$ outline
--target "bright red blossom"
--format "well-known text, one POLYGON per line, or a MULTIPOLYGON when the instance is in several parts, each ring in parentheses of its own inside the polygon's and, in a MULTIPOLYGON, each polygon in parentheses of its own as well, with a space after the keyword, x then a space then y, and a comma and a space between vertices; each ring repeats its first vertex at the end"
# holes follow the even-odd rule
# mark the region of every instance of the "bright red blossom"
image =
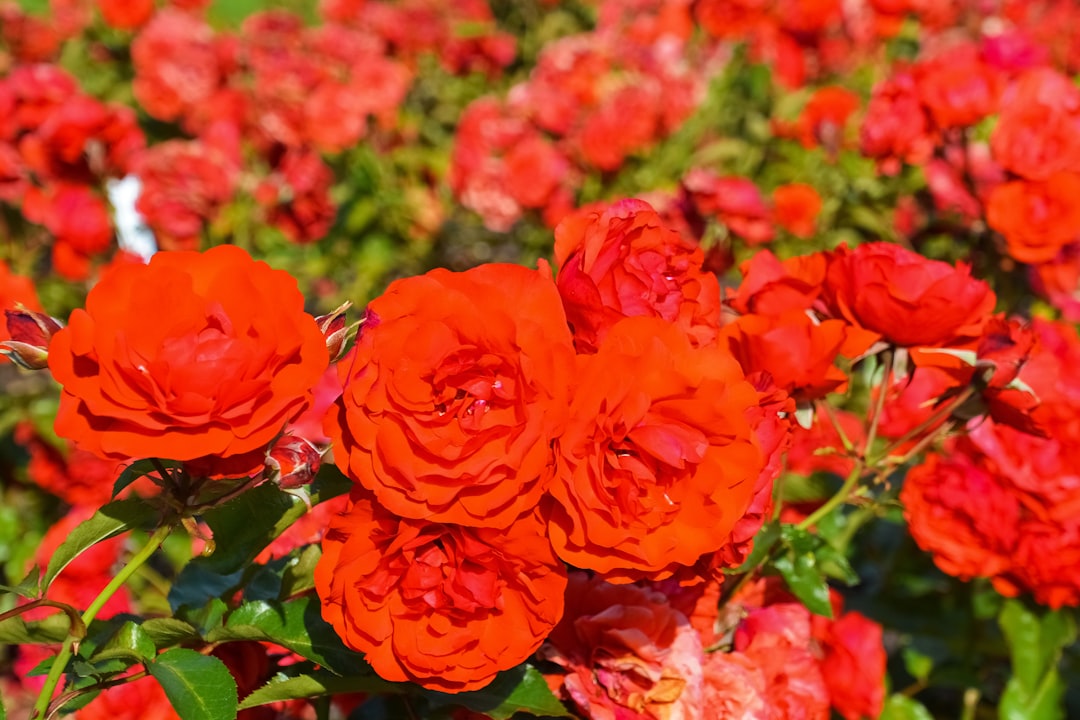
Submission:
POLYGON ((661 579, 721 547, 751 503, 759 475, 766 469, 766 459, 746 412, 760 403, 758 392, 746 382, 735 360, 717 348, 693 349, 685 335, 671 325, 654 318, 628 318, 613 327, 595 355, 578 356, 578 389, 570 409, 571 421, 558 441, 551 492, 555 500, 550 512, 549 533, 559 556, 574 566, 596 570, 612 581, 626 582, 639 577, 661 579))
POLYGON ((891 243, 875 242, 857 246, 853 251, 842 247, 830 261, 824 291, 828 304, 836 316, 877 334, 886 341, 899 346, 937 345, 978 334, 994 307, 996 296, 986 282, 972 278, 966 265, 952 266, 944 262, 931 260, 891 243))
POLYGON ((507 529, 471 528, 401 518, 388 512, 358 489, 353 492, 351 509, 334 519, 323 542, 323 555, 314 574, 325 617, 348 646, 365 653, 371 666, 386 680, 414 682, 428 688, 451 693, 485 687, 498 672, 520 664, 538 648, 562 614, 566 574, 544 534, 542 521, 535 515, 524 515, 507 529))
POLYGON ((185 461, 213 458, 214 463, 224 462, 221 472, 244 473, 262 465, 262 456, 271 440, 310 403, 311 388, 317 383, 328 361, 324 338, 312 318, 303 311, 303 300, 292 277, 251 259, 244 251, 232 246, 220 246, 204 253, 157 253, 148 265, 126 264, 113 267, 89 293, 85 310, 75 310, 68 326, 52 337, 48 366, 63 389, 56 425, 57 433, 105 459, 156 457, 185 461), (147 317, 148 308, 155 309, 152 322, 147 317))
POLYGON ((569 323, 573 329, 575 346, 579 352, 594 352, 613 324, 626 317, 659 317, 686 331, 695 344, 704 345, 715 341, 719 317, 719 287, 716 277, 702 270, 703 254, 699 246, 667 227, 651 205, 639 200, 624 200, 612 205, 582 209, 562 222, 556 230, 555 258, 559 268, 556 280, 569 323))
POLYGON ((541 272, 507 264, 487 264, 461 274, 440 270, 396 282, 368 306, 368 319, 352 357, 338 364, 345 391, 327 418, 327 432, 334 440, 335 460, 343 472, 375 494, 382 505, 403 516, 472 526, 505 527, 536 506, 546 486, 542 476, 550 462, 550 444, 565 422, 573 360, 570 336, 554 283, 541 272))

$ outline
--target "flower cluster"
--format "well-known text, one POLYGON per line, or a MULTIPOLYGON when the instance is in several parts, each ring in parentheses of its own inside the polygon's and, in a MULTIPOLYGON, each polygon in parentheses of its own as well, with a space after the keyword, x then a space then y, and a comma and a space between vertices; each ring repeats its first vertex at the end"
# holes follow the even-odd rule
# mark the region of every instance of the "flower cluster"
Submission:
POLYGON ((748 529, 740 525, 757 496, 769 497, 785 429, 776 409, 745 377, 736 359, 718 341, 719 289, 715 278, 701 270, 702 253, 665 225, 648 203, 631 200, 579 212, 557 228, 558 275, 493 263, 460 274, 441 270, 397 282, 367 307, 367 318, 353 355, 340 365, 344 393, 326 420, 339 467, 357 483, 348 512, 332 524, 316 576, 325 615, 350 646, 363 651, 382 676, 448 690, 472 689, 529 657, 563 615, 564 562, 618 582, 676 577, 699 582, 695 565, 724 566, 724 548, 749 539, 762 521, 748 529), (514 634, 480 629, 513 626, 514 634))
POLYGON ((1073 470, 1080 445, 1073 410, 1080 387, 1075 363, 1080 354, 1080 339, 1073 327, 1039 320, 1031 331, 1038 348, 1021 368, 1014 369, 1041 400, 1033 414, 1038 421, 1038 436, 1015 428, 1014 413, 996 415, 972 428, 969 434, 951 443, 948 454, 933 454, 909 473, 901 495, 913 537, 945 572, 963 578, 988 577, 1001 594, 1011 596, 1028 591, 1041 603, 1054 607, 1080 604, 1080 579, 1075 559, 1080 556, 1080 527, 1072 510, 1080 500, 1073 470))
POLYGON ((131 107, 107 104, 81 92, 75 79, 53 64, 20 64, 0 80, 0 153, 0 203, 20 208, 27 219, 44 227, 52 237, 51 259, 56 272, 68 279, 81 280, 89 275, 90 258, 103 253, 112 246, 113 230, 108 203, 101 192, 107 179, 121 177, 130 172, 146 141, 131 107))
POLYGON ((545 46, 528 80, 511 88, 505 100, 483 97, 468 107, 457 130, 449 181, 459 202, 480 214, 486 226, 499 231, 509 228, 528 210, 540 210, 547 225, 554 227, 573 207, 573 194, 590 170, 615 171, 631 156, 646 150, 675 130, 702 101, 708 80, 722 63, 721 50, 714 42, 698 43, 692 37, 693 24, 687 3, 648 0, 632 2, 601 2, 597 27, 592 32, 566 37, 545 46))

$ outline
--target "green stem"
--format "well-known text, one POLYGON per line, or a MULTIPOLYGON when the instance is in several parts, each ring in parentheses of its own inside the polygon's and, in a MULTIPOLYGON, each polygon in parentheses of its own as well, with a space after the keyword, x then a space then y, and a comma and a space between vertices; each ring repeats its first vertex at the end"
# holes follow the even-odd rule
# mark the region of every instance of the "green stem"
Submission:
POLYGON ((859 461, 845 480, 841 488, 821 506, 796 526, 800 530, 805 530, 817 523, 846 501, 862 477, 864 470, 863 462, 859 461))
MULTIPOLYGON (((84 626, 88 627, 100 611, 113 595, 153 554, 161 545, 172 530, 171 525, 164 525, 156 530, 151 536, 146 546, 136 553, 94 600, 81 617, 84 626)), ((32 718, 43 720, 48 717, 49 703, 73 651, 75 643, 80 639, 73 634, 69 633, 51 667, 48 676, 35 704, 32 718)))
POLYGON ((890 385, 893 366, 894 351, 890 350, 884 353, 883 367, 884 371, 878 395, 869 422, 867 433, 863 447, 862 458, 867 458, 871 451, 876 437, 877 431, 890 385))

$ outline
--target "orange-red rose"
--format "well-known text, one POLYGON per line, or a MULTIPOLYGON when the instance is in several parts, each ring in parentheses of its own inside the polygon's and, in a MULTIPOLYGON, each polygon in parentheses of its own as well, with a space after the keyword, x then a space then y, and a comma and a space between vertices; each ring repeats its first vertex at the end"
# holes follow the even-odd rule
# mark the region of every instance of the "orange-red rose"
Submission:
POLYGON ((428 688, 448 692, 475 690, 488 684, 498 672, 519 665, 537 649, 562 615, 567 573, 553 553, 538 515, 525 515, 507 529, 473 528, 400 518, 387 511, 358 488, 353 492, 351 508, 332 522, 323 543, 323 555, 315 571, 316 588, 321 599, 323 616, 347 645, 366 654, 369 663, 381 677, 393 681, 411 681, 428 688))
POLYGON ((659 317, 684 329, 698 345, 715 341, 719 319, 719 287, 716 277, 702 271, 703 253, 701 248, 665 225, 653 207, 644 201, 629 199, 604 207, 584 209, 565 219, 556 229, 555 255, 559 268, 557 282, 579 352, 594 352, 611 326, 623 317, 659 317))
POLYGON ((551 444, 564 422, 572 377, 573 349, 560 298, 550 276, 516 265, 488 264, 460 274, 441 270, 395 282, 368 307, 368 320, 353 356, 339 365, 345 391, 327 417, 327 431, 335 443, 335 460, 343 472, 376 494, 380 503, 398 515, 473 526, 505 527, 536 506, 545 488, 540 478, 550 461, 551 444))
POLYGON ((235 246, 220 246, 204 253, 159 253, 146 265, 128 263, 116 266, 89 293, 85 310, 75 310, 68 326, 53 337, 49 350, 49 367, 63 389, 55 425, 57 433, 105 459, 155 458, 211 462, 215 473, 246 473, 259 467, 268 444, 309 404, 312 390, 328 363, 325 341, 313 318, 303 311, 303 298, 291 276, 255 260, 235 246))
POLYGON ((1004 236, 1008 254, 1015 259, 1027 263, 1038 263, 1052 260, 1064 246, 1080 238, 1080 207, 1075 200, 1080 194, 1080 173, 1059 170, 1043 181, 1020 180, 999 185, 990 194, 987 206, 987 223, 1004 236))
POLYGON ((681 330, 655 318, 628 318, 613 327, 595 355, 579 356, 578 389, 571 406, 571 420, 558 443, 549 531, 557 553, 572 566, 596 570, 612 581, 624 582, 641 577, 661 579, 723 546, 751 503, 757 480, 767 462, 746 412, 760 403, 760 395, 744 378, 736 360, 718 348, 695 349, 681 330))
POLYGON ((833 364, 837 356, 844 352, 849 342, 849 324, 839 320, 815 321, 804 311, 796 309, 777 315, 744 315, 722 328, 722 336, 733 356, 738 359, 745 373, 767 372, 778 386, 800 402, 810 400, 843 390, 847 383, 847 375, 833 364))
POLYGON ((824 294, 835 315, 876 334, 886 341, 899 346, 926 346, 947 343, 959 337, 977 336, 993 309, 997 298, 986 282, 971 277, 969 267, 962 264, 954 267, 944 262, 931 260, 894 244, 883 242, 873 242, 857 246, 853 251, 842 247, 828 265, 824 294))

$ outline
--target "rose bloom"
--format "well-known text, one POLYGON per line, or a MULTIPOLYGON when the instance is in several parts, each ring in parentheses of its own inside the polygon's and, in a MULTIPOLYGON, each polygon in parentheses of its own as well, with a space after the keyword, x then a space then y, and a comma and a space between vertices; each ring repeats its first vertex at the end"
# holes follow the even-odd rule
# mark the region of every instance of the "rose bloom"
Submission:
POLYGON ((1067 76, 1048 68, 1039 68, 1028 71, 1002 96, 1000 117, 991 136, 991 145, 995 159, 1008 170, 1027 179, 1044 180, 1060 171, 1080 171, 1080 91, 1067 76))
MULTIPOLYGON (((29 453, 27 476, 42 489, 55 495, 71 505, 101 506, 110 501, 113 485, 123 470, 125 464, 114 460, 102 460, 91 453, 72 447, 67 443, 63 451, 50 443, 36 431, 31 423, 23 422, 16 426, 14 436, 17 443, 29 453)), ((142 492, 151 490, 154 486, 136 482, 142 492)))
POLYGON ((812 619, 812 631, 823 655, 820 662, 823 676, 833 708, 847 720, 859 720, 863 718, 876 718, 883 712, 887 658, 883 642, 883 627, 857 612, 842 613, 842 602, 838 593, 831 590, 835 620, 815 615, 812 619))
POLYGON ((953 267, 947 263, 928 259, 898 245, 884 242, 873 242, 857 246, 853 251, 842 247, 832 258, 827 273, 824 294, 835 315, 877 334, 887 342, 900 346, 940 345, 962 337, 977 335, 994 307, 996 297, 987 283, 971 277, 969 267, 963 264, 953 267))
POLYGON ((538 648, 562 614, 566 575, 563 564, 554 556, 541 519, 535 514, 524 515, 507 529, 473 528, 401 518, 392 514, 358 488, 353 491, 351 509, 333 520, 323 540, 323 553, 314 574, 323 614, 348 647, 363 652, 378 675, 390 681, 411 681, 430 689, 453 693, 485 687, 497 673, 522 663, 538 648))
POLYGON ((551 445, 565 421, 572 376, 573 354, 569 331, 555 285, 548 275, 516 265, 486 264, 460 274, 441 270, 397 281, 368 306, 368 319, 352 357, 338 364, 345 391, 326 418, 326 430, 334 442, 336 462, 344 473, 373 492, 384 507, 402 516, 474 526, 505 527, 536 506, 546 487, 540 478, 551 461, 551 445))
POLYGON ((768 699, 765 676, 758 664, 740 652, 714 652, 707 655, 703 668, 704 678, 703 705, 704 717, 737 720, 771 720, 772 716, 768 699))
POLYGON ((911 534, 921 549, 932 553, 935 564, 947 574, 966 580, 976 577, 995 577, 1008 571, 1012 564, 1011 555, 1019 537, 1017 528, 1021 512, 1019 497, 1000 481, 965 455, 960 454, 947 458, 931 454, 925 462, 911 469, 906 476, 900 497, 911 534))
POLYGON ((808 149, 822 144, 826 150, 837 151, 843 143, 846 125, 849 118, 862 105, 859 96, 851 91, 837 86, 826 86, 815 91, 810 98, 796 121, 792 123, 777 123, 777 133, 796 138, 808 149))
POLYGON ((971 45, 963 45, 918 66, 916 72, 917 93, 939 128, 949 128, 975 125, 997 109, 997 104, 1003 81, 1002 73, 979 60, 977 47, 971 45))
POLYGON ((822 198, 812 186, 800 183, 792 183, 777 187, 773 193, 774 214, 777 224, 799 238, 809 238, 815 234, 817 218, 822 208, 822 198))
POLYGON ((594 352, 613 324, 625 317, 657 317, 675 324, 687 333, 695 344, 704 345, 715 341, 719 319, 719 287, 716 277, 701 270, 703 254, 699 246, 665 225, 653 207, 644 201, 629 199, 611 205, 583 209, 563 221, 555 231, 555 258, 559 267, 557 282, 568 320, 573 328, 575 346, 579 352, 594 352))
POLYGON ((770 707, 769 717, 775 720, 828 720, 830 700, 819 660, 812 652, 811 613, 797 602, 779 602, 763 607, 752 609, 737 629, 734 638, 734 648, 760 669, 765 681, 764 695, 770 707))
POLYGON ((918 97, 915 80, 910 74, 902 73, 875 87, 866 112, 860 132, 860 148, 863 154, 878 159, 883 171, 893 174, 898 171, 902 162, 919 164, 929 159, 932 154, 935 143, 929 127, 929 120, 918 97))
POLYGON ((596 570, 615 582, 627 582, 641 577, 659 580, 719 549, 750 505, 759 475, 766 468, 766 456, 746 414, 760 403, 760 394, 745 380, 736 360, 719 348, 695 349, 681 330, 656 318, 627 318, 613 327, 595 355, 578 356, 578 389, 571 404, 571 420, 557 444, 549 528, 552 542, 560 556, 573 566, 596 570))
POLYGON ((638 586, 617 586, 583 572, 575 572, 570 575, 566 593, 566 612, 537 655, 562 667, 567 674, 555 678, 561 692, 592 720, 691 720, 698 718, 702 695, 702 645, 697 633, 683 614, 672 607, 663 593, 638 586))
POLYGON ((687 173, 682 181, 683 188, 690 202, 703 217, 715 217, 733 233, 752 246, 770 241, 775 236, 771 212, 758 188, 750 179, 742 177, 721 177, 708 170, 697 168, 687 173))
POLYGON ((987 223, 1004 236, 1007 253, 1018 261, 1031 263, 1051 261, 1064 246, 1080 239, 1080 208, 1074 200, 1080 196, 1080 173, 1060 171, 1051 175, 1044 181, 1020 180, 999 185, 990 194, 987 209, 987 223))
POLYGON ((732 296, 727 297, 727 302, 740 314, 778 315, 793 309, 806 310, 816 306, 826 274, 828 256, 824 253, 793 257, 781 262, 771 251, 765 249, 757 252, 739 267, 744 279, 732 296))
POLYGON ((260 467, 268 444, 309 404, 312 390, 329 362, 325 341, 313 318, 303 311, 304 300, 292 276, 255 261, 236 246, 220 246, 203 253, 157 253, 147 265, 127 263, 111 268, 88 294, 85 310, 75 309, 68 325, 51 339, 48 366, 63 388, 55 425, 56 432, 104 459, 156 458, 212 462, 215 473, 244 474, 260 467))
POLYGON ((725 326, 720 333, 732 355, 737 358, 747 376, 757 372, 767 372, 778 386, 799 401, 807 401, 822 397, 832 392, 842 392, 847 384, 847 375, 833 364, 839 354, 847 354, 850 326, 839 320, 815 321, 804 311, 796 309, 777 315, 744 315, 725 326))

